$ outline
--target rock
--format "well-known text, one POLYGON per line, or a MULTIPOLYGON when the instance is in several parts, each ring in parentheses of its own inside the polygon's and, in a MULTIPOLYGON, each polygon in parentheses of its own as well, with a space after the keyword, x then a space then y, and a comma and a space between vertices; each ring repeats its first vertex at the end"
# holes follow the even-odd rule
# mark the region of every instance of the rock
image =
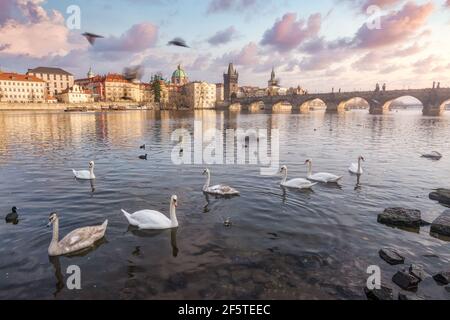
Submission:
POLYGON ((441 272, 433 276, 434 280, 439 283, 444 285, 448 285, 450 282, 450 271, 445 271, 447 272, 441 272))
POLYGON ((433 233, 443 236, 450 236, 450 210, 446 210, 436 219, 434 221, 431 226, 430 232, 433 233))
POLYGON ((445 290, 450 293, 450 286, 446 286, 448 287, 445 287, 445 290))
POLYGON ((399 293, 398 298, 398 300, 406 301, 407 300, 424 300, 424 298, 414 295, 410 295, 402 293, 399 293))
POLYGON ((393 276, 392 281, 400 287, 405 290, 412 291, 417 290, 420 280, 415 277, 405 270, 401 270, 403 271, 399 271, 393 276))
POLYGON ((388 300, 393 300, 393 293, 392 289, 384 286, 380 286, 382 287, 380 289, 376 289, 370 290, 366 286, 364 290, 366 295, 369 300, 375 300, 379 301, 388 300))
POLYGON ((434 200, 444 204, 450 205, 450 189, 444 189, 443 188, 439 189, 435 190, 437 191, 431 192, 429 196, 431 200, 434 200))
POLYGON ((409 272, 412 276, 416 277, 419 281, 423 281, 424 280, 426 276, 423 266, 415 264, 411 264, 409 268, 409 272))
POLYGON ((392 265, 404 264, 405 258, 399 254, 396 250, 387 248, 384 248, 379 251, 379 256, 388 263, 392 265))
POLYGON ((419 210, 400 208, 389 208, 384 210, 384 212, 378 215, 378 222, 389 225, 402 227, 419 228, 421 225, 421 213, 419 210))

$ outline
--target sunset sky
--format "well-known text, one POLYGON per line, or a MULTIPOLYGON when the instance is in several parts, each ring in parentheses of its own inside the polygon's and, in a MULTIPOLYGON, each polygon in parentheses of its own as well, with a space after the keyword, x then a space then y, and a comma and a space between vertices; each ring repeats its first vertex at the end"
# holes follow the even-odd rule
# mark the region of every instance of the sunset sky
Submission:
POLYGON ((29 68, 40 66, 59 66, 73 73, 78 77, 84 77, 91 65, 95 73, 120 72, 127 66, 141 64, 146 67, 144 80, 148 81, 151 74, 160 71, 168 78, 180 62, 192 80, 220 82, 229 62, 234 62, 240 74, 240 84, 266 86, 273 65, 284 87, 301 85, 312 92, 329 90, 340 87, 344 90, 373 89, 376 82, 387 83, 388 88, 430 87, 433 81, 440 81, 442 86, 450 87, 450 0, 419 1, 383 0, 323 0, 311 1, 289 0, 50 0, 0 0, 0 68, 4 71, 25 72, 29 68), (66 10, 71 4, 81 7, 81 30, 69 30, 64 23, 68 16, 66 10), (366 10, 371 4, 381 7, 381 29, 368 29, 367 24, 370 20, 366 10), (182 37, 191 45, 190 49, 166 46, 167 42, 175 37, 182 37), (106 36, 92 46, 80 35, 86 31, 106 36))

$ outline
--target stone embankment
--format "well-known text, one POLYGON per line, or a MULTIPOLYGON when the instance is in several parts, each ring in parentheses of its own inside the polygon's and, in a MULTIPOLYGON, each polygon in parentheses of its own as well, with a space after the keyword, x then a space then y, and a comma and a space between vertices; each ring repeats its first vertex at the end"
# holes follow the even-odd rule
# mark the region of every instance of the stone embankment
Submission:
POLYGON ((75 104, 51 103, 0 103, 0 111, 67 111, 91 111, 114 110, 138 110, 140 109, 157 110, 160 108, 158 103, 150 103, 142 105, 137 103, 123 102, 95 102, 97 103, 75 104))

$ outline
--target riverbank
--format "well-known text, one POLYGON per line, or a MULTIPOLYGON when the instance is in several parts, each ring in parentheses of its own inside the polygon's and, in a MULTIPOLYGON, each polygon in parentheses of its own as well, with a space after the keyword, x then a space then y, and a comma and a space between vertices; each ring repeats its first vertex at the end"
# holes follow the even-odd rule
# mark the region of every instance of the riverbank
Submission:
POLYGON ((152 103, 141 105, 136 103, 122 102, 95 102, 97 103, 75 104, 51 103, 0 103, 0 111, 97 111, 120 110, 134 110, 138 109, 151 110, 159 110, 160 108, 159 103, 152 103))

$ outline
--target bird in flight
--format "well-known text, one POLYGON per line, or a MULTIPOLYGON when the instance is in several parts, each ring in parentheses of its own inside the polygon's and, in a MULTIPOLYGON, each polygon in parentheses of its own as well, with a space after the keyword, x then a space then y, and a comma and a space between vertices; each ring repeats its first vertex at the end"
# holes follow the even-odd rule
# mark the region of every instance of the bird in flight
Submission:
POLYGON ((187 42, 183 39, 178 37, 168 42, 168 45, 178 46, 180 47, 191 48, 185 43, 187 42))
POLYGON ((92 45, 94 45, 95 41, 99 38, 104 38, 103 36, 87 32, 86 32, 82 34, 89 42, 92 45))

